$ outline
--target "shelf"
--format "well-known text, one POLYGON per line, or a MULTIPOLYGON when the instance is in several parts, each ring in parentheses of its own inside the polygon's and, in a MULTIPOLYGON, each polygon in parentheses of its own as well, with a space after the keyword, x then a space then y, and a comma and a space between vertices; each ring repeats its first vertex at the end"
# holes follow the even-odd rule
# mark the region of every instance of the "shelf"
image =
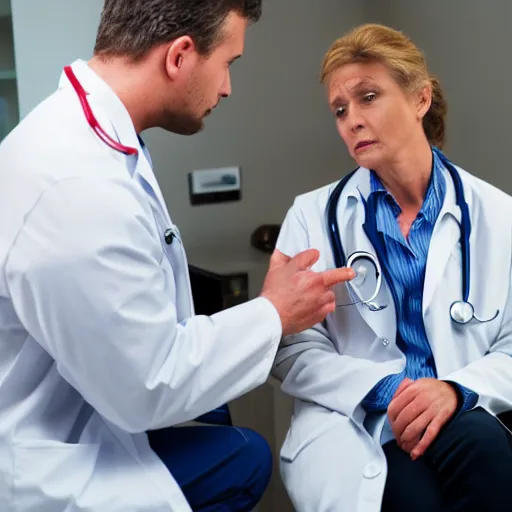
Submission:
POLYGON ((16 74, 15 70, 0 70, 0 80, 15 80, 16 78, 16 74))

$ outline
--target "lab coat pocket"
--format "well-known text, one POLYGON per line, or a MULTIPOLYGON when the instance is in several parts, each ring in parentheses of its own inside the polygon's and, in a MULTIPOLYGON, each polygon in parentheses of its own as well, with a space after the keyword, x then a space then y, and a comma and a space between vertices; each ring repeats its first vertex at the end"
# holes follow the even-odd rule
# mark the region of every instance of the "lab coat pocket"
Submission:
POLYGON ((18 440, 13 443, 13 498, 20 510, 37 510, 41 508, 41 504, 47 501, 62 504, 62 509, 83 493, 84 487, 91 478, 94 471, 99 445, 87 444, 72 444, 47 440, 18 440))
POLYGON ((292 463, 299 454, 303 450, 326 432, 335 427, 340 426, 340 422, 344 419, 349 420, 338 413, 315 404, 303 402, 298 411, 296 410, 293 415, 291 420, 291 424, 280 453, 280 457, 282 461, 292 463))

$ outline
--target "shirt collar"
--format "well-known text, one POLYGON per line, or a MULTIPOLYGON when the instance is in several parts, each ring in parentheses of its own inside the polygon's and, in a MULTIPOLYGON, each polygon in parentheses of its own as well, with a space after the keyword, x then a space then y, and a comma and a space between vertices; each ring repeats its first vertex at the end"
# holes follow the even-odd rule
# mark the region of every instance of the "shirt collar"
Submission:
POLYGON ((433 156, 433 167, 429 184, 423 205, 420 212, 431 225, 434 225, 441 210, 443 205, 446 192, 446 181, 444 175, 445 168, 437 154, 434 151, 433 156))
MULTIPOLYGON (((433 160, 432 171, 422 207, 418 215, 423 217, 432 225, 434 225, 442 208, 445 196, 446 188, 446 181, 444 176, 445 168, 437 154, 433 151, 433 160)), ((402 210, 394 198, 385 188, 376 172, 372 170, 370 172, 370 186, 371 194, 383 194, 388 197, 394 210, 397 216, 402 210)))

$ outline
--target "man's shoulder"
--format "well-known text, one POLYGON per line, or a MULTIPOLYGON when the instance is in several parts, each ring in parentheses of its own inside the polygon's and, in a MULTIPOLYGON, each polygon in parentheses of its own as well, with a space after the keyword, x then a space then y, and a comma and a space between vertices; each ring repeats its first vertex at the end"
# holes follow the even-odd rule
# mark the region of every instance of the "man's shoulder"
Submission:
POLYGON ((19 180, 29 183, 40 181, 50 183, 74 177, 98 175, 107 178, 112 170, 122 170, 126 173, 122 155, 118 155, 105 145, 89 126, 79 103, 71 98, 69 90, 58 90, 33 109, 6 138, 0 145, 0 179, 19 180))

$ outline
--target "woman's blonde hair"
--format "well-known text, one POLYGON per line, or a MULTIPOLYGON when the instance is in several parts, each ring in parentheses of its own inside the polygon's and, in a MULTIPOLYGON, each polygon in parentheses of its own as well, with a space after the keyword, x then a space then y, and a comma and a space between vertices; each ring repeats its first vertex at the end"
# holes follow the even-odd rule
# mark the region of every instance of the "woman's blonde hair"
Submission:
POLYGON ((432 88, 432 102, 429 110, 423 119, 423 127, 428 140, 431 145, 441 148, 445 145, 445 137, 447 105, 442 88, 438 79, 429 73, 424 55, 407 36, 396 30, 377 24, 367 24, 357 27, 344 36, 335 41, 325 56, 322 67, 321 80, 323 84, 330 74, 342 66, 354 63, 369 63, 378 62, 386 66, 397 83, 407 92, 419 91, 426 83, 430 83, 432 88))

